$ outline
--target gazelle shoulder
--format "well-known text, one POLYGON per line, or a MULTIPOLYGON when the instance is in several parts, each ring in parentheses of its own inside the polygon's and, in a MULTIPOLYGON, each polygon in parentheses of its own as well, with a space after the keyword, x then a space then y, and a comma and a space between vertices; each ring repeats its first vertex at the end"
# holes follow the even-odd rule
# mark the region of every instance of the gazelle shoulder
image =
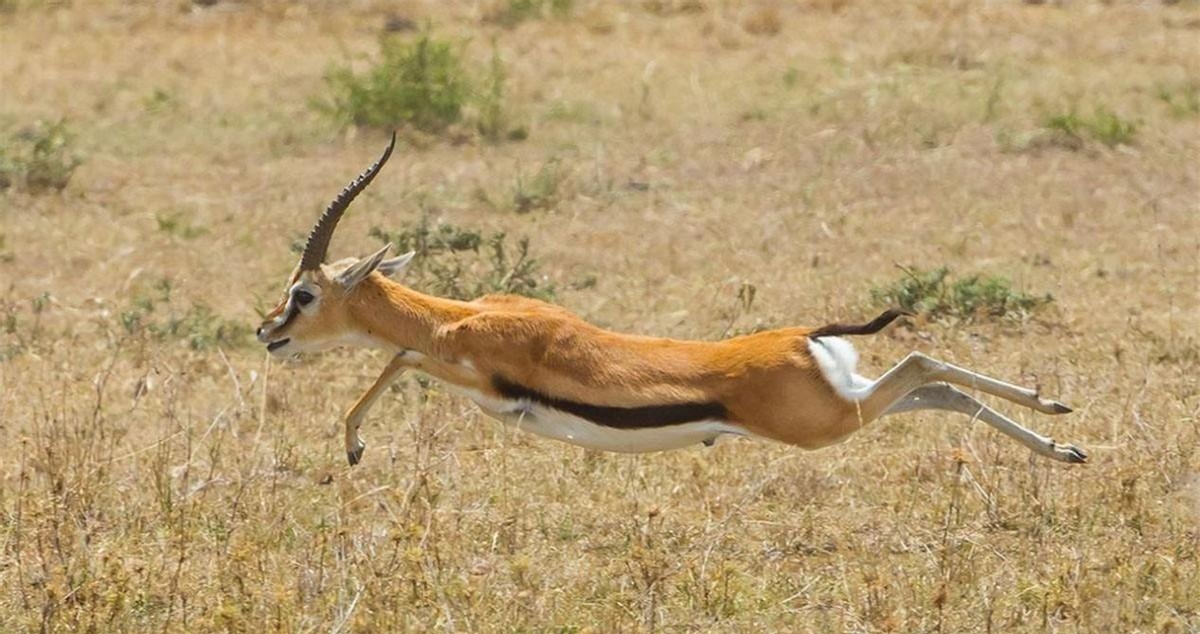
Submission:
POLYGON ((543 348, 551 342, 558 331, 569 324, 584 323, 568 313, 556 314, 550 311, 530 310, 494 310, 481 312, 444 325, 437 329, 434 339, 439 352, 456 357, 465 354, 495 354, 510 355, 533 348, 543 348))

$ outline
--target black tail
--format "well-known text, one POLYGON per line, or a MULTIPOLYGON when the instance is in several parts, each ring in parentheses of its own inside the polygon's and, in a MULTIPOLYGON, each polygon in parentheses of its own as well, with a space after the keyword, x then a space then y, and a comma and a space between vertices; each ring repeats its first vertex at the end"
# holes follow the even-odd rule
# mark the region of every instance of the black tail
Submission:
POLYGON ((852 325, 835 323, 823 326, 810 332, 808 336, 813 339, 830 336, 855 335, 864 335, 875 334, 899 317, 914 314, 905 310, 893 308, 886 311, 867 324, 852 325))

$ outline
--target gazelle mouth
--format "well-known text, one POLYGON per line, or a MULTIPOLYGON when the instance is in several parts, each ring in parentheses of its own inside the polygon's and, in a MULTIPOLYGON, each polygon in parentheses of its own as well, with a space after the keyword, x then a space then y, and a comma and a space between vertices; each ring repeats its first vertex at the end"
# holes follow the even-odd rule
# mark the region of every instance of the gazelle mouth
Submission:
POLYGON ((267 351, 273 351, 285 345, 290 342, 290 338, 285 338, 280 340, 272 342, 267 345, 267 351))

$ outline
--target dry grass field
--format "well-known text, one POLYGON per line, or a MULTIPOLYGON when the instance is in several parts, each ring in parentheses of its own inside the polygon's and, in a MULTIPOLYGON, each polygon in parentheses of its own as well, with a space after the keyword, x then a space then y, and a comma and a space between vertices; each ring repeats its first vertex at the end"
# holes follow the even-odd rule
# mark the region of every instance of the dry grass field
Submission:
MULTIPOLYGON (((158 2, 0 0, 0 632, 1200 632, 1200 7, 1196 3, 810 0, 776 4, 678 0, 635 2, 158 2), (997 402, 1013 418, 1092 452, 1087 466, 1051 464, 968 417, 923 413, 892 417, 820 452, 747 439, 646 456, 596 453, 504 428, 426 379, 406 376, 369 415, 363 463, 345 466, 339 417, 386 363, 382 353, 347 349, 283 364, 270 361, 249 332, 278 298, 301 238, 329 199, 383 149, 386 132, 343 124, 325 110, 336 68, 365 72, 376 61, 385 29, 413 39, 412 24, 451 44, 476 79, 502 64, 504 124, 526 139, 489 140, 475 129, 486 108, 469 105, 464 121, 436 134, 409 132, 396 157, 348 214, 332 244, 333 257, 364 254, 419 221, 506 235, 510 251, 526 236, 540 289, 553 283, 556 301, 606 328, 707 340, 764 327, 863 320, 881 308, 871 293, 906 276, 900 267, 1009 278, 1017 291, 1054 296, 1052 304, 1011 315, 920 316, 857 343, 864 373, 875 376, 913 349, 1019 383, 1038 386, 1077 409, 1055 418, 997 402)), ((468 282, 498 273, 485 250, 460 255, 468 282)), ((420 289, 447 282, 446 273, 423 268, 408 279, 420 289)))

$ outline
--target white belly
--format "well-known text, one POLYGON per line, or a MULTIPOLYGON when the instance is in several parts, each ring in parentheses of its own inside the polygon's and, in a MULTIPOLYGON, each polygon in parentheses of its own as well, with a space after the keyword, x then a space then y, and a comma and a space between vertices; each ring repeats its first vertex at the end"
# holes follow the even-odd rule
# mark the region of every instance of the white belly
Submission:
POLYGON ((721 420, 706 420, 661 426, 624 429, 600 425, 574 415, 524 400, 504 400, 492 398, 471 390, 455 390, 477 403, 485 413, 513 427, 580 446, 598 450, 627 453, 637 453, 667 450, 708 443, 725 434, 748 435, 743 428, 721 420))

